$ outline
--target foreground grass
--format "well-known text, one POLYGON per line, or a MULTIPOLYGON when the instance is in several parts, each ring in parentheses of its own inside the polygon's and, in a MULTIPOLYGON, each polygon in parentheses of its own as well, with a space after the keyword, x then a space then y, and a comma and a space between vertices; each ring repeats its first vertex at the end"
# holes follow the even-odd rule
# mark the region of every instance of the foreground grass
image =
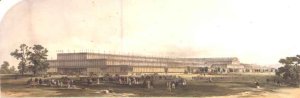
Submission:
POLYGON ((223 81, 213 81, 211 84, 204 80, 188 80, 188 86, 186 87, 177 88, 171 92, 168 91, 166 85, 165 86, 166 80, 159 80, 154 82, 154 89, 148 89, 138 86, 117 85, 117 84, 106 83, 101 85, 91 86, 85 87, 88 89, 64 89, 52 87, 40 87, 28 88, 25 84, 29 77, 25 77, 17 79, 9 76, 1 76, 1 92, 6 93, 11 93, 11 96, 42 97, 46 96, 49 97, 61 97, 66 96, 79 97, 88 96, 92 97, 111 96, 152 96, 156 97, 161 96, 166 96, 189 97, 200 97, 219 96, 223 96, 241 93, 242 92, 249 91, 253 90, 255 86, 253 81, 259 81, 261 85, 265 91, 271 91, 278 88, 278 87, 271 83, 266 83, 264 79, 273 77, 269 75, 225 75, 231 77, 239 77, 238 79, 223 81), (96 93, 100 91, 105 89, 112 89, 116 93, 110 94, 96 93))

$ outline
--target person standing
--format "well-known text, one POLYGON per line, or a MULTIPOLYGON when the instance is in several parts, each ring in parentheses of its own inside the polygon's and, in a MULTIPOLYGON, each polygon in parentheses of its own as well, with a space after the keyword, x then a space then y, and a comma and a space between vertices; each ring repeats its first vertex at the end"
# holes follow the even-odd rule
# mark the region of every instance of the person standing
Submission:
POLYGON ((151 87, 151 81, 149 80, 146 81, 147 87, 149 90, 151 87))
POLYGON ((58 81, 59 87, 63 87, 63 82, 62 81, 58 81))
POLYGON ((119 80, 119 84, 123 84, 123 77, 120 77, 119 80))
POLYGON ((31 78, 27 81, 27 85, 29 85, 33 82, 32 78, 31 78))
POLYGON ((136 79, 137 78, 133 77, 133 84, 136 85, 137 83, 136 79))
POLYGON ((154 79, 150 80, 150 87, 153 88, 154 88, 154 80, 152 80, 154 79))
POLYGON ((210 84, 212 82, 212 78, 210 76, 209 81, 210 84))
POLYGON ((70 85, 70 80, 67 80, 67 88, 71 88, 70 87, 71 83, 70 85))
POLYGON ((171 82, 169 81, 167 81, 167 89, 170 93, 172 91, 171 82))
POLYGON ((40 78, 38 82, 39 85, 42 85, 42 79, 40 78))
POLYGON ((87 80, 88 84, 89 87, 91 84, 91 79, 88 78, 87 80))
POLYGON ((36 77, 34 82, 35 82, 37 85, 39 81, 38 77, 37 79, 36 77))
POLYGON ((183 80, 182 83, 183 86, 186 86, 187 82, 186 84, 186 80, 183 80))
POLYGON ((176 87, 175 82, 171 82, 172 89, 175 89, 176 87))
POLYGON ((58 78, 56 85, 58 88, 60 86, 60 82, 58 78))
POLYGON ((97 79, 97 85, 101 84, 100 83, 100 81, 98 77, 97 79))
POLYGON ((256 88, 258 88, 259 90, 260 87, 258 82, 257 81, 255 82, 256 88))
POLYGON ((127 83, 130 87, 131 85, 131 78, 127 77, 127 83))

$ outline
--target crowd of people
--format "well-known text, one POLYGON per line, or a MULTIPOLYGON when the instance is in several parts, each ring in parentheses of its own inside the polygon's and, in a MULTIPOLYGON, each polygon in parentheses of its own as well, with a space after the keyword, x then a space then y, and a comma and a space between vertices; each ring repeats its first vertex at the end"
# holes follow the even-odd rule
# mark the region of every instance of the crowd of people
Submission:
POLYGON ((166 85, 168 89, 174 89, 178 86, 185 86, 187 84, 186 80, 180 77, 172 76, 174 75, 164 76, 146 75, 147 76, 135 77, 120 77, 118 78, 119 82, 119 84, 136 85, 141 85, 142 87, 150 89, 155 87, 155 85, 154 81, 162 80, 166 81, 166 85))
POLYGON ((95 85, 99 85, 105 83, 111 83, 117 85, 137 86, 145 88, 151 89, 155 87, 155 81, 162 80, 165 82, 166 82, 166 87, 171 91, 179 86, 183 87, 187 85, 187 81, 184 79, 180 77, 173 75, 152 75, 132 76, 122 76, 116 75, 118 76, 114 76, 94 77, 80 77, 76 79, 72 79, 68 77, 54 78, 46 78, 48 77, 40 78, 30 78, 27 83, 30 87, 43 86, 53 87, 64 88, 77 88, 80 84, 80 86, 87 87, 95 85))
POLYGON ((76 88, 76 86, 73 79, 71 79, 67 77, 63 77, 56 79, 54 79, 50 78, 52 79, 44 78, 45 79, 41 78, 31 78, 27 81, 27 85, 31 87, 42 86, 56 87, 60 87, 60 88, 64 87, 69 88, 76 88))
POLYGON ((101 82, 107 82, 116 84, 120 85, 124 85, 133 86, 138 85, 147 88, 154 88, 154 81, 161 80, 163 80, 177 86, 178 85, 182 84, 185 85, 187 84, 186 80, 180 77, 176 77, 175 75, 144 75, 140 76, 108 76, 102 77, 86 78, 82 78, 81 81, 87 81, 87 84, 90 85, 99 84, 99 80, 101 82))
MULTIPOLYGON (((178 76, 172 75, 151 75, 131 76, 118 76, 120 75, 111 76, 107 75, 109 76, 97 77, 82 77, 70 78, 65 76, 58 78, 45 77, 41 78, 31 78, 27 81, 27 85, 30 87, 43 86, 53 87, 62 88, 68 88, 72 89, 81 87, 85 87, 88 88, 89 86, 98 85, 106 83, 108 83, 116 85, 125 85, 130 87, 134 86, 136 87, 140 87, 149 89, 153 89, 157 85, 155 82, 159 81, 163 81, 164 82, 166 86, 165 87, 170 91, 171 91, 179 87, 183 87, 187 86, 187 80, 178 76)), ((218 81, 236 80, 237 79, 241 80, 244 77, 205 77, 205 75, 203 75, 204 77, 199 76, 193 77, 192 76, 192 80, 204 80, 209 82, 218 81)), ((274 79, 275 80, 267 79, 266 78, 266 83, 270 83, 274 82, 274 84, 281 85, 281 81, 274 79)), ((254 81, 256 82, 254 83, 257 88, 260 88, 258 81, 254 81)))
POLYGON ((191 78, 193 79, 192 80, 207 81, 209 82, 214 81, 235 81, 246 80, 249 78, 247 77, 229 77, 231 76, 227 77, 206 77, 200 76, 196 76, 191 78))

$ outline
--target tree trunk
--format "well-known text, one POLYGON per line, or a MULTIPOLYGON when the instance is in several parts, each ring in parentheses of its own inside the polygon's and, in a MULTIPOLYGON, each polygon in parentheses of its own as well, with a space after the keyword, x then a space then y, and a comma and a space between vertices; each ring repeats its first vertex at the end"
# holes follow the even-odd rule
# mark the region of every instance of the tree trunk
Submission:
POLYGON ((24 72, 25 71, 21 70, 21 75, 24 76, 24 72))
POLYGON ((23 77, 25 72, 25 67, 23 66, 22 65, 21 74, 23 77))

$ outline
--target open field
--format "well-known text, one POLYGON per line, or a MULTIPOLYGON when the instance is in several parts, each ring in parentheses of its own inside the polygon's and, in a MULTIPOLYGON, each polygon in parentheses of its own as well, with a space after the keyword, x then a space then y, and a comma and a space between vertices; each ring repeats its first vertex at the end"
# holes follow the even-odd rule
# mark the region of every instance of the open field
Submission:
MULTIPOLYGON (((266 74, 262 75, 242 74, 244 75, 223 75, 225 77, 232 77, 232 79, 222 81, 220 80, 215 80, 211 83, 205 80, 192 80, 190 76, 197 76, 195 75, 180 75, 183 77, 188 79, 188 85, 185 87, 179 87, 171 92, 167 90, 166 84, 166 80, 158 80, 154 82, 154 89, 149 89, 139 86, 135 86, 121 85, 109 83, 103 83, 99 85, 87 86, 86 85, 85 89, 81 89, 81 88, 85 86, 80 86, 79 85, 80 89, 69 89, 65 88, 47 87, 42 87, 40 86, 31 88, 26 86, 26 82, 30 77, 25 77, 17 79, 14 79, 14 77, 5 76, 1 75, 1 90, 2 96, 13 96, 32 97, 30 96, 39 97, 55 97, 68 96, 81 97, 85 96, 92 97, 118 96, 120 97, 125 96, 151 96, 155 97, 162 96, 193 97, 238 97, 261 97, 267 94, 271 95, 275 92, 280 92, 279 88, 288 88, 286 87, 280 87, 273 83, 267 83, 265 78, 271 78, 274 76, 266 74), (99 93, 101 90, 105 90, 107 89, 111 89, 115 92, 109 94, 99 93), (254 81, 259 81, 261 88, 259 89, 255 88, 254 81)), ((206 77, 221 77, 222 75, 207 75, 206 77)), ((204 77, 200 75, 199 77, 204 77)))

